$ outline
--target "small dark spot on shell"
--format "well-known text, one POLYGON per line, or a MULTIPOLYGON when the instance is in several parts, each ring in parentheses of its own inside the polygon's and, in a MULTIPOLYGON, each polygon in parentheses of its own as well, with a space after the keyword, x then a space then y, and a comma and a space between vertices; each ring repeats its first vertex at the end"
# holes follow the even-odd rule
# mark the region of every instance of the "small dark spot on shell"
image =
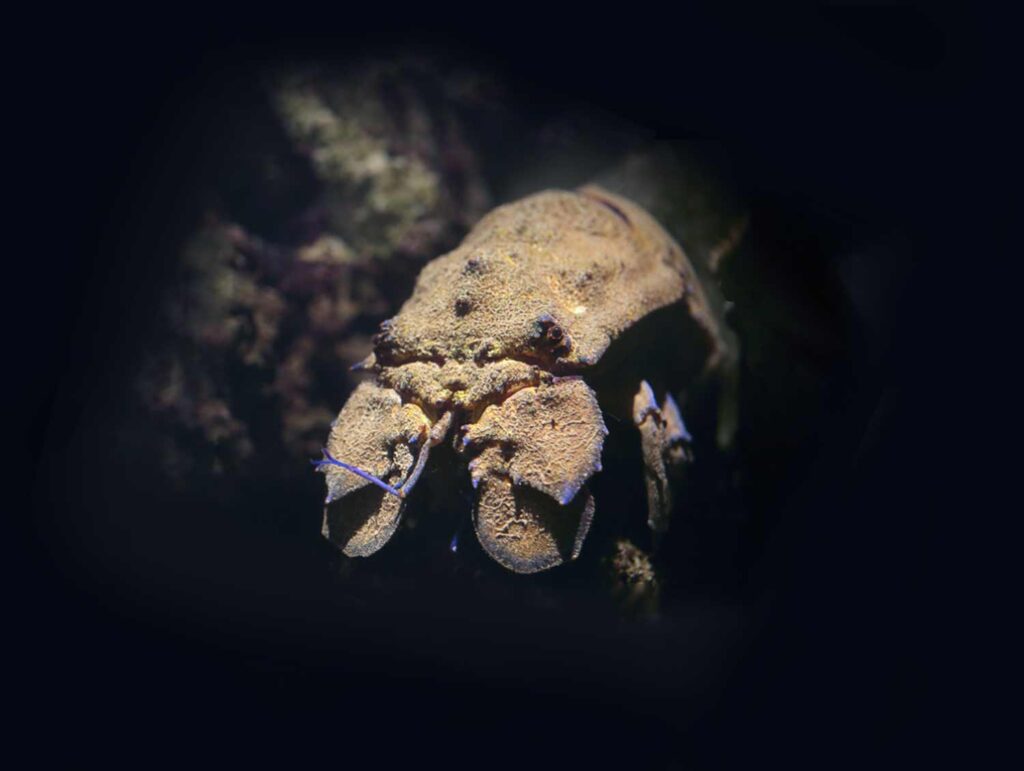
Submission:
POLYGON ((455 315, 461 317, 469 313, 471 309, 471 304, 469 300, 464 298, 459 298, 455 301, 454 308, 455 315))
POLYGON ((463 268, 463 273, 467 275, 473 275, 482 273, 485 267, 483 261, 480 257, 471 257, 466 262, 463 268))
POLYGON ((475 361, 484 361, 491 352, 491 343, 488 341, 481 341, 476 348, 473 357, 475 361))

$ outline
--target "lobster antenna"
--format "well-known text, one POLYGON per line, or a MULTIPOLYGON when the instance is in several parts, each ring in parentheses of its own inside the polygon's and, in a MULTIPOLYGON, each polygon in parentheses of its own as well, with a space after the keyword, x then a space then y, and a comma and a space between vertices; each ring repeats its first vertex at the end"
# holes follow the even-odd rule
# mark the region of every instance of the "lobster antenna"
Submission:
POLYGON ((323 459, 310 461, 318 470, 326 465, 332 465, 340 467, 354 473, 400 499, 404 499, 408 493, 415 485, 422 473, 429 455, 430 447, 440 442, 450 427, 452 419, 452 413, 447 411, 432 428, 427 440, 420 449, 416 462, 408 477, 396 487, 385 482, 367 471, 356 466, 339 460, 330 455, 326 448, 322 448, 323 459))
POLYGON ((405 498, 405 491, 392 486, 370 473, 356 466, 336 459, 330 454, 326 448, 322 448, 323 459, 319 460, 312 460, 311 463, 318 469, 328 465, 332 465, 340 467, 351 472, 376 485, 387 492, 401 499, 405 498))

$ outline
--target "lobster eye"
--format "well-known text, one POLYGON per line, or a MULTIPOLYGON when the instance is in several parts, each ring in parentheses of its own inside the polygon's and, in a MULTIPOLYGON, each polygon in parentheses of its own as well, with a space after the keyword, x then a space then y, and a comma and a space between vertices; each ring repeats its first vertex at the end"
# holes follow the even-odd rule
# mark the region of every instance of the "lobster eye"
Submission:
POLYGON ((566 355, 571 348, 571 340, 550 314, 545 314, 535 319, 531 341, 536 347, 546 349, 557 357, 566 355))
POLYGON ((384 359, 391 355, 397 349, 398 345, 393 332, 394 327, 392 319, 388 319, 380 323, 379 331, 372 337, 375 353, 379 358, 384 359))

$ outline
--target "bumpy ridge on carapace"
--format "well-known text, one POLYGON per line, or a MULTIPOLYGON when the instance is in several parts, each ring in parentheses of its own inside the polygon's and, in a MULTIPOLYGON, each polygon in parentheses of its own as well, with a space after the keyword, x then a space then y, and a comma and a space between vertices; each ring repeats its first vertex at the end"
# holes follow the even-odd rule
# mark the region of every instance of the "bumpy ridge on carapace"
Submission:
POLYGON ((566 374, 594 364, 617 335, 651 312, 685 297, 692 315, 714 341, 718 333, 690 262, 672 238, 645 212, 632 203, 594 186, 575 192, 545 191, 496 209, 483 218, 455 250, 432 261, 421 272, 412 295, 376 338, 375 361, 384 367, 416 362, 520 360, 566 374))

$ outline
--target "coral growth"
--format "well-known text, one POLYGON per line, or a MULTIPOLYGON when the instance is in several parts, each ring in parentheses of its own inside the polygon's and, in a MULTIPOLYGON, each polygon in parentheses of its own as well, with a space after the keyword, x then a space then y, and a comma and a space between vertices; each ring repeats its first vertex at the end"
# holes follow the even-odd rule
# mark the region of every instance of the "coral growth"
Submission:
POLYGON ((614 552, 608 561, 612 587, 612 596, 626 612, 638 615, 650 615, 658 611, 659 585, 653 564, 649 555, 628 540, 621 539, 615 542, 614 552))
POLYGON ((324 428, 359 378, 347 369, 370 353, 370 333, 408 291, 418 265, 453 245, 487 205, 487 193, 440 73, 421 62, 366 63, 348 72, 280 72, 269 79, 267 113, 254 117, 279 129, 262 133, 255 151, 260 169, 274 168, 278 185, 302 205, 269 210, 260 204, 272 188, 245 190, 243 164, 224 177, 222 195, 181 250, 179 264, 163 297, 154 344, 148 347, 135 390, 148 421, 148 437, 169 476, 180 479, 217 472, 245 473, 248 467, 306 470, 300 460, 318 452, 324 428))

